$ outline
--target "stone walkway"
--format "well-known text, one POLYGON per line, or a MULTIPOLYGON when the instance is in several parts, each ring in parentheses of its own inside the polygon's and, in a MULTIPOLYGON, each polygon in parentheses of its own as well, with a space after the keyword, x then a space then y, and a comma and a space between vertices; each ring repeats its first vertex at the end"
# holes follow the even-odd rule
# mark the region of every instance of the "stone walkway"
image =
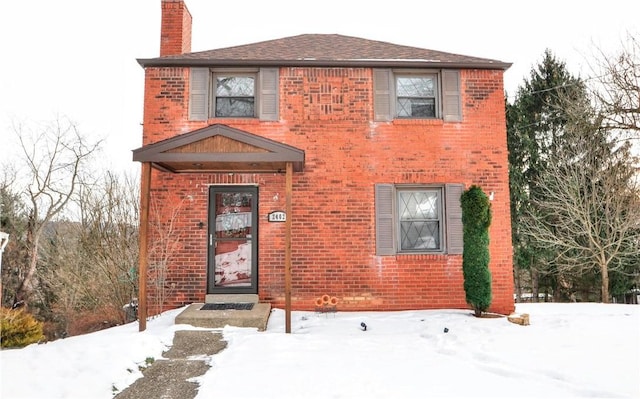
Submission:
POLYGON ((176 331, 171 348, 163 354, 164 359, 156 360, 153 364, 143 371, 143 377, 137 380, 131 385, 113 398, 120 399, 145 399, 149 398, 176 399, 193 399, 197 394, 198 384, 187 380, 205 374, 210 367, 202 356, 211 356, 225 349, 227 343, 222 338, 222 334, 217 332, 184 330, 186 331, 176 331))

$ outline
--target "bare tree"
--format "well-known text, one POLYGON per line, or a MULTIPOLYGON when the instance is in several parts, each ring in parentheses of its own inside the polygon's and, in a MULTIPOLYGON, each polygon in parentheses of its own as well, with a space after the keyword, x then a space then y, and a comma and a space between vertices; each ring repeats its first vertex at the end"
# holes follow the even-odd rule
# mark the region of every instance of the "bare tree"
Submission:
POLYGON ((169 269, 175 253, 180 249, 182 236, 183 234, 177 225, 182 214, 186 199, 184 199, 174 205, 166 207, 161 205, 158 201, 152 201, 151 233, 153 237, 149 250, 149 277, 153 291, 153 305, 157 312, 162 313, 164 309, 165 302, 167 298, 175 289, 176 283, 169 280, 169 269))
POLYGON ((43 262, 48 266, 38 269, 44 280, 40 291, 48 291, 51 299, 47 305, 51 313, 50 318, 55 320, 60 333, 86 332, 83 328, 95 328, 96 321, 107 324, 128 322, 123 306, 133 301, 137 291, 138 229, 138 184, 135 179, 118 176, 109 171, 105 175, 83 179, 74 201, 79 214, 72 217, 73 221, 62 221, 51 223, 40 251, 43 262), (100 313, 99 319, 94 318, 100 313))
POLYGON ((594 270, 600 275, 602 302, 609 302, 609 273, 613 270, 623 270, 626 265, 637 261, 640 257, 640 193, 634 179, 636 161, 631 155, 629 142, 621 143, 606 123, 608 116, 595 112, 587 102, 566 102, 564 106, 570 119, 566 127, 564 145, 551 156, 539 186, 544 194, 535 203, 534 211, 530 212, 524 226, 527 235, 536 241, 554 250, 553 268, 548 269, 559 276, 561 282, 594 270))
POLYGON ((61 333, 69 332, 69 325, 77 313, 92 306, 86 303, 94 279, 93 271, 86 266, 82 259, 81 249, 79 245, 80 226, 77 222, 65 221, 49 223, 43 234, 42 244, 39 250, 39 255, 42 265, 37 269, 41 280, 39 290, 34 291, 33 298, 36 292, 40 295, 46 315, 47 321, 54 322, 57 326, 53 333, 54 337, 59 337, 61 333))
POLYGON ((13 126, 19 141, 26 170, 25 178, 27 182, 24 192, 29 209, 27 235, 27 243, 29 257, 24 276, 15 293, 14 306, 27 302, 33 289, 38 262, 40 242, 45 226, 64 211, 77 190, 79 178, 90 156, 99 149, 100 142, 91 143, 81 135, 75 124, 68 120, 58 119, 47 125, 30 129, 21 125, 13 126))
POLYGON ((613 55, 600 48, 596 48, 596 56, 591 68, 594 74, 596 83, 594 92, 598 107, 604 116, 603 123, 608 127, 626 133, 623 138, 629 138, 640 141, 640 38, 635 37, 632 33, 628 33, 619 51, 613 55))
POLYGON ((124 176, 119 177, 109 172, 97 182, 93 184, 83 184, 78 197, 78 205, 80 209, 80 219, 82 228, 81 239, 82 253, 88 268, 92 270, 97 284, 93 295, 101 300, 103 305, 122 315, 122 321, 125 321, 122 306, 133 301, 137 291, 138 240, 139 194, 139 184, 135 178, 124 176))

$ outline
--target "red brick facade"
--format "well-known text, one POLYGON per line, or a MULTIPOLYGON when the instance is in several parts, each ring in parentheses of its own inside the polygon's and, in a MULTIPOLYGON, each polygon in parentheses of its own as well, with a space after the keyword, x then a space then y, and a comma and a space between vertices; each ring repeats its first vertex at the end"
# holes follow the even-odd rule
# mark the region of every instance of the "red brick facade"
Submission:
MULTIPOLYGON (((462 255, 436 254, 399 254, 391 256, 376 256, 374 190, 375 184, 431 184, 462 183, 466 187, 477 183, 486 193, 494 192, 490 248, 493 297, 491 311, 507 314, 514 310, 503 70, 460 69, 462 122, 445 122, 441 119, 373 121, 373 69, 365 67, 279 67, 279 121, 262 121, 255 119, 211 119, 199 122, 189 121, 189 67, 147 67, 145 81, 143 145, 147 145, 214 124, 222 124, 304 150, 305 155, 304 170, 293 174, 292 248, 292 308, 312 310, 318 297, 325 294, 337 297, 339 310, 393 310, 447 308, 466 308, 462 271, 462 255)), ((155 222, 160 214, 162 229, 152 229, 151 246, 166 242, 157 232, 172 232, 171 249, 162 291, 154 285, 158 279, 151 268, 148 283, 150 314, 158 312, 160 303, 166 309, 204 301, 207 289, 207 237, 208 187, 212 184, 256 184, 259 191, 258 293, 261 300, 270 302, 276 307, 284 307, 284 255, 285 223, 267 223, 267 214, 285 208, 285 175, 281 173, 194 173, 176 174, 153 170, 151 187, 151 217, 155 222)))

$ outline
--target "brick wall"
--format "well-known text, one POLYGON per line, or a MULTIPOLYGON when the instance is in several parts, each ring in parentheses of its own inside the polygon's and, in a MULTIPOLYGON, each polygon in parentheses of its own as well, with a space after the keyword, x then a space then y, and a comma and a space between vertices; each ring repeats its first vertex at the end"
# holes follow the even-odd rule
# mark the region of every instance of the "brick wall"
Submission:
MULTIPOLYGON (((463 123, 445 123, 439 120, 399 120, 381 123, 372 121, 372 70, 365 68, 291 68, 280 69, 280 122, 262 122, 255 120, 210 120, 209 123, 222 123, 305 150, 305 170, 293 176, 293 191, 292 296, 294 309, 313 309, 316 298, 324 294, 338 297, 340 310, 394 310, 424 308, 466 308, 460 255, 403 255, 379 257, 375 255, 374 189, 375 183, 464 183, 466 187, 478 183, 486 193, 495 192, 490 248, 493 285, 492 312, 509 313, 514 310, 506 137, 502 71, 461 70, 463 123)), ((283 174, 195 174, 177 175, 153 171, 152 200, 164 205, 165 211, 180 206, 176 222, 180 232, 178 244, 168 265, 169 271, 164 287, 164 309, 203 300, 206 292, 206 235, 208 184, 217 183, 259 184, 260 194, 259 292, 261 299, 284 307, 284 223, 266 223, 268 212, 284 209, 285 178, 283 174)), ((144 145, 207 125, 186 121, 188 109, 188 70, 177 68, 149 68, 146 74, 144 145)), ((150 281, 149 292, 156 302, 163 297, 150 281)), ((152 314, 155 301, 152 297, 149 301, 152 314)))

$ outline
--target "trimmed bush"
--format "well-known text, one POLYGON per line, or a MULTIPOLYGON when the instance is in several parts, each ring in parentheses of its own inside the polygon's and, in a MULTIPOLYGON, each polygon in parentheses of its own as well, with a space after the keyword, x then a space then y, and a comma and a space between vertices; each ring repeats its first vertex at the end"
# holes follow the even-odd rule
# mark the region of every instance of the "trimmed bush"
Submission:
POLYGON ((492 301, 491 282, 491 274, 488 266, 490 261, 489 248, 489 228, 491 221, 491 209, 489 199, 479 186, 473 185, 461 195, 463 231, 463 265, 464 287, 466 295, 466 301, 474 310, 475 315, 479 316, 488 309, 492 301))
POLYGON ((0 308, 1 336, 1 348, 18 348, 26 346, 30 344, 39 342, 44 339, 43 328, 43 323, 38 321, 30 314, 25 312, 24 309, 16 309, 0 308))

